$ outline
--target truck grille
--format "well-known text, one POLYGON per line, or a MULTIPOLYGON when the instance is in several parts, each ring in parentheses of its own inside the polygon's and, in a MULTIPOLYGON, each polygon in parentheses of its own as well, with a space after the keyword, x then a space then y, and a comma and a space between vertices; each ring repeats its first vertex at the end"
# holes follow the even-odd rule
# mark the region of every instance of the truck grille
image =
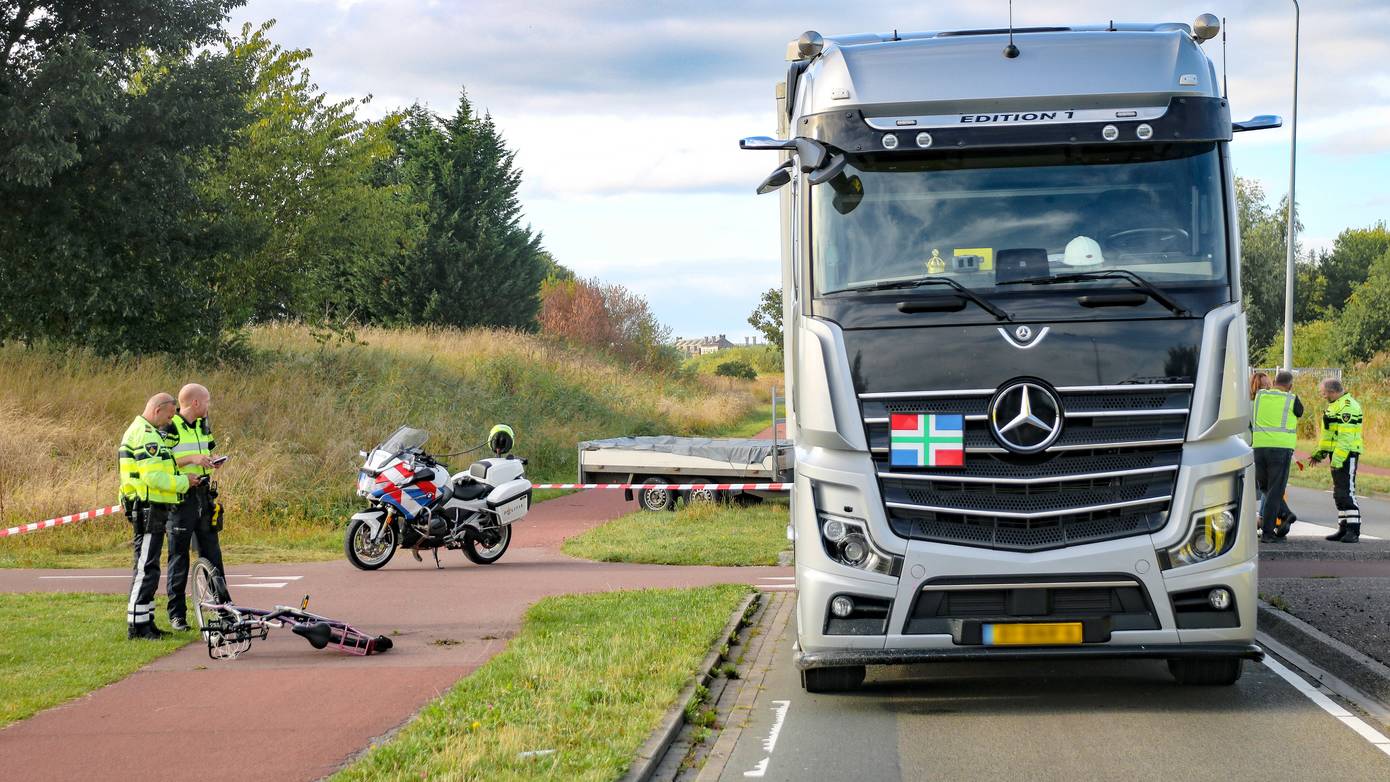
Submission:
POLYGON ((1042 453, 1026 456, 1013 454, 996 443, 988 430, 987 409, 993 390, 861 395, 861 406, 889 522, 899 535, 914 539, 1015 551, 1036 551, 1150 533, 1164 526, 1172 498, 1189 411, 1192 384, 1137 384, 1130 385, 1057 388, 1065 414, 1062 435, 1042 453), (961 468, 894 468, 889 461, 889 416, 893 413, 958 413, 965 416, 965 466, 961 468))

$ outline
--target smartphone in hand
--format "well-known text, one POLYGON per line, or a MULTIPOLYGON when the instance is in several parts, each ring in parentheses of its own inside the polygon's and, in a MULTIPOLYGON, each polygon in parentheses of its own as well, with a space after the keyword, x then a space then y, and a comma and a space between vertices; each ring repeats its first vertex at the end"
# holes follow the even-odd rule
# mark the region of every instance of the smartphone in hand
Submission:
POLYGON ((226 455, 222 455, 211 459, 211 463, 213 467, 219 467, 229 459, 230 457, 226 455))

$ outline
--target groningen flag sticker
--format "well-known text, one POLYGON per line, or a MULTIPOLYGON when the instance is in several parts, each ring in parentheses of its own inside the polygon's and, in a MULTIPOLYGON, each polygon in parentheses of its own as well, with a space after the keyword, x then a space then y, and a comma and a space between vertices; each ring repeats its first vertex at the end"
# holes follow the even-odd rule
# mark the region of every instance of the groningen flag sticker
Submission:
POLYGON ((890 420, 891 437, 890 448, 890 462, 891 466, 922 467, 964 466, 964 420, 961 414, 892 414, 890 420))

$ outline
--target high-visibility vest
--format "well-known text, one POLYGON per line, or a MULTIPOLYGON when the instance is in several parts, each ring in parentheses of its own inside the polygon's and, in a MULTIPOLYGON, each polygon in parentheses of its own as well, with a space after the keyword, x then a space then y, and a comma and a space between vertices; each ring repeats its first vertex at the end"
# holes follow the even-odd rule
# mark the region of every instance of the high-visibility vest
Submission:
POLYGON ((1324 414, 1322 434, 1318 450, 1331 453, 1332 467, 1341 468, 1350 453, 1361 453, 1364 447, 1363 436, 1363 412, 1359 403, 1349 394, 1344 394, 1329 405, 1324 414))
POLYGON ((188 478, 177 473, 171 450, 160 431, 141 416, 137 416, 125 432, 118 450, 118 461, 120 472, 120 492, 123 499, 148 501, 153 503, 176 504, 188 488, 188 478))
POLYGON ((1297 441, 1297 418, 1292 414, 1295 397, 1292 393, 1269 389, 1257 391, 1254 403, 1252 434, 1252 446, 1256 448, 1267 448, 1294 449, 1297 441))
MULTIPOLYGON (((216 446, 209 423, 206 418, 199 418, 190 424, 180 415, 176 414, 172 419, 170 427, 174 433, 172 453, 176 460, 184 456, 198 454, 210 456, 216 446)), ((191 463, 177 467, 178 473, 185 475, 210 475, 213 470, 191 463)))

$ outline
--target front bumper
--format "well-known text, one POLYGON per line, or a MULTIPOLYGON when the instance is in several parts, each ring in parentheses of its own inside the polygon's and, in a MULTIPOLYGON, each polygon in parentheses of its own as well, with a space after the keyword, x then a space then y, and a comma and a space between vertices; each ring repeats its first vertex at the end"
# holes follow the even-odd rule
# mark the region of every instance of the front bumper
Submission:
POLYGON ((1017 660, 1119 659, 1219 659, 1240 658, 1258 662, 1264 658, 1264 649, 1252 643, 1240 644, 1134 645, 1105 645, 1062 647, 971 647, 904 649, 830 649, 807 652, 798 650, 793 659, 798 670, 830 667, 884 665, 905 665, 940 662, 1017 660))

